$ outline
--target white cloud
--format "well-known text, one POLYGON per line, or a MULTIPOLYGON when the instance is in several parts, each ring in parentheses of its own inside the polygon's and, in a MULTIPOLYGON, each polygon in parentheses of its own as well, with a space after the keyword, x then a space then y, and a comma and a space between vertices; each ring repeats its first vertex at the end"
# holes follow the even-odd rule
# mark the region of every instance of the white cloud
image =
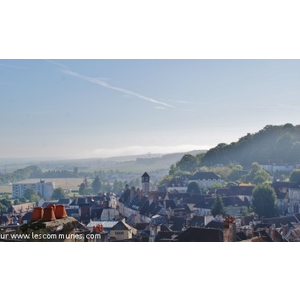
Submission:
POLYGON ((143 95, 136 93, 132 91, 117 87, 109 85, 108 83, 104 81, 100 78, 94 78, 86 76, 81 75, 78 73, 72 71, 64 70, 62 72, 67 75, 85 80, 86 81, 102 86, 109 89, 118 91, 124 94, 131 96, 133 96, 140 99, 167 107, 172 108, 173 106, 168 104, 164 102, 159 101, 155 99, 147 97, 143 95))

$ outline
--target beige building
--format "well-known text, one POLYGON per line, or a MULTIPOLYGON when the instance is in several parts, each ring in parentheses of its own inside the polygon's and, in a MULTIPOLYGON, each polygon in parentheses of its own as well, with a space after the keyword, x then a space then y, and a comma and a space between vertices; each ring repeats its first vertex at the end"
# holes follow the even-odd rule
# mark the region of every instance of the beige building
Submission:
POLYGON ((110 237, 111 239, 120 240, 129 239, 133 238, 134 235, 136 235, 137 231, 136 229, 130 226, 122 221, 119 221, 115 226, 111 228, 110 233, 110 237))

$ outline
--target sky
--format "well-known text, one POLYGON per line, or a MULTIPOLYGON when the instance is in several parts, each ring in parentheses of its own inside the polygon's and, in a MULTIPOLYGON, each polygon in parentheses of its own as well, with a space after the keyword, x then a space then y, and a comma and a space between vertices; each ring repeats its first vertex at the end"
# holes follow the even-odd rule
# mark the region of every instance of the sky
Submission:
POLYGON ((291 123, 295 125, 299 123, 300 69, 300 61, 291 59, 132 59, 0 59, 0 80, 1 102, 0 118, 1 158, 73 158, 104 157, 150 153, 169 153, 208 149, 220 143, 230 143, 249 133, 255 133, 267 125, 276 125, 291 123))

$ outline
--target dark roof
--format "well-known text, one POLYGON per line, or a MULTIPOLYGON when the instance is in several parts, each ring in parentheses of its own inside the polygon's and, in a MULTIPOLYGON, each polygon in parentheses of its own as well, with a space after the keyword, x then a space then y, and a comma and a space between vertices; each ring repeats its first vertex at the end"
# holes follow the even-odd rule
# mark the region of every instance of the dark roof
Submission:
POLYGON ((210 195, 194 195, 186 194, 182 197, 183 199, 182 203, 196 204, 203 203, 201 202, 208 199, 212 199, 212 196, 210 195))
POLYGON ((239 197, 235 196, 232 196, 228 197, 222 197, 222 199, 225 207, 226 206, 249 206, 250 204, 248 199, 246 198, 242 199, 239 197))
POLYGON ((223 230, 224 226, 223 222, 215 220, 213 220, 209 222, 205 227, 206 228, 211 228, 223 230))
POLYGON ((273 241, 269 234, 264 230, 257 230, 259 231, 254 231, 253 235, 255 236, 253 237, 258 237, 263 239, 264 242, 273 242, 273 241))
POLYGON ((169 208, 173 209, 177 207, 177 206, 174 201, 173 199, 165 200, 161 199, 163 200, 160 200, 157 202, 164 206, 165 204, 166 206, 166 208, 169 209, 169 208))
POLYGON ((191 213, 192 212, 190 208, 187 204, 183 204, 178 207, 180 208, 184 208, 184 209, 187 213, 191 213))
POLYGON ((118 223, 111 228, 111 230, 130 230, 131 227, 123 222, 121 221, 118 222, 118 223))
POLYGON ((135 210, 139 211, 148 200, 148 198, 146 197, 139 198, 137 194, 131 202, 130 199, 130 198, 126 201, 125 206, 126 206, 134 210, 135 210))
POLYGON ((180 234, 182 232, 180 231, 176 232, 172 231, 159 231, 156 236, 155 241, 156 242, 161 242, 174 241, 174 238, 180 234))
POLYGON ((300 242, 300 228, 296 228, 297 229, 293 229, 291 232, 290 231, 286 237, 286 239, 290 242, 300 242))
POLYGON ((237 195, 252 196, 252 192, 254 188, 254 186, 235 186, 233 185, 229 187, 229 189, 232 196, 237 195))
POLYGON ((171 216, 169 220, 169 224, 172 231, 182 231, 182 228, 185 227, 186 223, 186 220, 184 218, 173 216, 171 216))
POLYGON ((93 205, 93 203, 83 203, 79 205, 80 209, 82 207, 92 207, 93 205))
POLYGON ((22 222, 27 221, 31 221, 32 216, 33 212, 34 211, 30 211, 30 212, 25 213, 23 217, 22 218, 22 222))
POLYGON ((299 189, 300 187, 300 182, 299 181, 297 182, 291 182, 291 186, 290 184, 289 188, 299 189))
POLYGON ((59 201, 55 204, 69 205, 70 203, 70 199, 59 199, 59 201))
POLYGON ((71 208, 73 209, 69 208, 66 208, 66 211, 67 215, 78 214, 79 214, 79 209, 77 208, 71 208))
POLYGON ((282 199, 286 198, 286 197, 288 194, 288 189, 284 188, 274 187, 273 188, 275 191, 277 199, 282 199))
POLYGON ((221 178, 215 173, 213 172, 197 172, 193 175, 189 176, 188 180, 206 180, 210 179, 211 180, 215 179, 217 180, 221 178))
POLYGON ((210 209, 211 209, 211 207, 213 203, 215 200, 215 198, 209 198, 205 199, 199 202, 195 205, 194 206, 195 208, 210 209))
POLYGON ((275 242, 288 242, 288 240, 284 237, 276 230, 275 231, 275 242))
POLYGON ((204 216, 193 216, 193 217, 190 221, 190 223, 189 221, 190 226, 195 227, 204 227, 204 216))
POLYGON ((158 200, 164 199, 167 193, 166 192, 166 191, 161 192, 159 191, 151 191, 148 193, 148 197, 149 199, 158 200))
POLYGON ((7 223, 9 220, 7 216, 0 216, 0 224, 5 223, 7 223))
POLYGON ((140 177, 150 177, 148 173, 146 172, 140 177))
POLYGON ((295 213, 294 215, 296 219, 297 217, 298 222, 300 222, 300 213, 295 213))
POLYGON ((160 215, 156 215, 152 217, 150 223, 150 227, 151 225, 158 226, 164 225, 168 226, 168 223, 166 217, 160 215))
POLYGON ((290 216, 277 217, 273 218, 263 218, 262 222, 268 224, 275 224, 276 229, 277 228, 287 224, 288 224, 290 227, 292 222, 299 223, 299 220, 294 215, 290 215, 290 216))
POLYGON ((162 224, 160 230, 161 231, 166 232, 164 231, 171 232, 171 229, 167 226, 164 224, 162 224))
POLYGON ((137 223, 134 225, 134 229, 135 228, 140 231, 143 230, 144 230, 148 227, 149 223, 137 223))
POLYGON ((176 241, 181 242, 223 242, 223 232, 219 229, 203 228, 193 227, 188 228, 188 229, 181 233, 176 237, 176 241))
POLYGON ((238 232, 236 234, 236 240, 238 241, 247 240, 248 238, 244 232, 242 231, 238 232))
POLYGON ((94 210, 102 210, 103 208, 103 207, 96 203, 92 204, 91 205, 91 209, 94 210))
POLYGON ((231 192, 229 188, 218 188, 220 189, 216 189, 215 193, 221 196, 231 196, 231 192))
MULTIPOLYGON (((159 205, 156 206, 152 212, 151 210, 151 214, 155 215, 158 214, 163 210, 163 212, 166 212, 163 206, 159 204, 159 205)), ((164 214, 165 216, 165 213, 164 214)))
POLYGON ((295 182, 291 182, 287 181, 289 182, 281 181, 276 181, 274 182, 270 185, 274 188, 284 188, 288 189, 289 188, 295 186, 295 182))
POLYGON ((80 206, 84 204, 87 204, 88 202, 88 200, 84 197, 80 197, 75 199, 70 203, 70 206, 76 206, 74 205, 79 206, 80 206))

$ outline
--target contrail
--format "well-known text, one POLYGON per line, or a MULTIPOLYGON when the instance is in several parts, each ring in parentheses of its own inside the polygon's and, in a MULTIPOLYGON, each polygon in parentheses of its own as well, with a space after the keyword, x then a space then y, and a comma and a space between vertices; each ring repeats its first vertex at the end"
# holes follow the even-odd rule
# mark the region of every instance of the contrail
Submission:
POLYGON ((157 104, 167 107, 174 107, 164 102, 159 101, 152 98, 147 97, 129 90, 109 85, 109 84, 98 78, 94 78, 86 76, 81 75, 75 72, 66 70, 63 70, 62 72, 70 76, 79 78, 89 82, 94 83, 109 89, 118 91, 128 95, 134 96, 143 100, 151 102, 157 104))

